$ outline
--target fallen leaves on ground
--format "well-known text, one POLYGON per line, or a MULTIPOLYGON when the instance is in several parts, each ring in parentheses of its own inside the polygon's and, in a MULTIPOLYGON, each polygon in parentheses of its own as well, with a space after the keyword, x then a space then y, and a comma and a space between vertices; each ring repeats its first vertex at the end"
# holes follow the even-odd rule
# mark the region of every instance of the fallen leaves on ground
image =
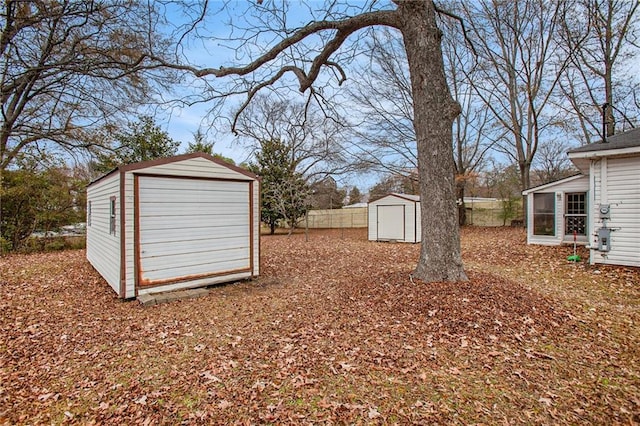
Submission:
POLYGON ((236 424, 274 423, 281 424, 339 423, 358 424, 496 423, 595 424, 640 422, 639 362, 640 272, 635 268, 589 266, 586 262, 575 264, 565 261, 573 248, 528 246, 522 229, 464 228, 462 235, 463 256, 470 282, 425 284, 409 278, 419 253, 419 245, 367 242, 365 230, 313 231, 308 242, 302 234, 266 236, 262 239, 262 274, 258 280, 214 287, 206 297, 143 308, 136 302, 121 302, 85 259, 84 251, 10 256, 0 259, 0 423, 19 424, 49 423, 236 424))

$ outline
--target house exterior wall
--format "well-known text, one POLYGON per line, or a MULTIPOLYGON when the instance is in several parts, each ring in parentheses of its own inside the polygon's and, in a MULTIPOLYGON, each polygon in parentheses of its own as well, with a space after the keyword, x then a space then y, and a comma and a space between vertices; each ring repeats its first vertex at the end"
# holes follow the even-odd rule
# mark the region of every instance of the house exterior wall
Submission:
MULTIPOLYGON (((118 238, 124 230, 123 238, 110 246, 100 249, 100 253, 108 255, 109 261, 103 260, 99 265, 102 269, 96 268, 122 298, 133 298, 141 294, 182 289, 252 277, 259 275, 260 237, 260 194, 259 181, 234 169, 217 163, 206 157, 184 155, 183 159, 168 159, 157 161, 146 167, 138 167, 134 165, 125 166, 111 175, 90 185, 87 194, 100 193, 102 186, 107 185, 118 193, 118 226, 124 228, 118 231, 118 238), (251 221, 247 231, 247 238, 251 240, 249 258, 250 267, 247 272, 237 272, 230 270, 228 274, 222 273, 216 276, 200 277, 197 274, 183 281, 148 287, 137 285, 138 268, 137 233, 136 221, 140 220, 136 203, 136 176, 175 177, 182 177, 191 179, 214 180, 218 182, 244 182, 248 188, 244 193, 246 201, 245 212, 251 212, 251 221), (105 269, 103 263, 109 263, 111 269, 105 269)), ((95 238, 87 236, 87 254, 95 258, 97 250, 94 246, 95 238)))
POLYGON ((638 174, 640 167, 640 156, 622 158, 603 158, 592 161, 590 166, 591 184, 594 189, 591 194, 593 202, 589 211, 591 219, 590 238, 591 247, 590 260, 592 264, 611 264, 633 266, 640 266, 640 178, 638 174), (612 230, 610 240, 610 252, 597 251, 598 245, 597 230, 605 225, 612 230), (604 220, 600 218, 599 208, 600 204, 610 204, 610 220, 604 220))
MULTIPOLYGON (((403 222, 403 229, 404 239, 397 239, 396 241, 415 243, 420 241, 421 234, 420 213, 420 202, 399 197, 395 195, 388 195, 368 204, 368 239, 371 241, 380 241, 386 240, 382 236, 378 235, 381 217, 378 217, 378 206, 404 206, 403 211, 404 217, 397 217, 398 223, 403 222)), ((389 220, 389 217, 385 217, 384 220, 389 220)), ((398 213, 401 210, 397 209, 398 213)))
POLYGON ((96 270, 101 274, 116 293, 120 294, 120 260, 121 250, 120 239, 122 230, 120 224, 120 190, 118 175, 116 174, 87 188, 87 205, 86 251, 87 259, 96 270), (115 235, 111 230, 111 220, 110 213, 112 197, 115 197, 115 235))
MULTIPOLYGON (((564 221, 566 194, 578 192, 588 192, 589 188, 589 180, 588 176, 576 176, 578 177, 561 180, 556 184, 543 185, 538 189, 527 191, 527 244, 554 245, 559 245, 565 242, 573 242, 573 237, 569 235, 565 235, 564 221), (550 193, 554 194, 555 206, 554 212, 555 224, 555 235, 551 236, 543 235, 534 235, 534 194, 539 194, 541 193, 550 193)), ((590 209, 589 197, 587 193, 587 210, 590 209)), ((587 229, 588 231, 590 221, 587 215, 587 229)), ((583 237, 580 242, 585 243, 586 239, 583 237)))

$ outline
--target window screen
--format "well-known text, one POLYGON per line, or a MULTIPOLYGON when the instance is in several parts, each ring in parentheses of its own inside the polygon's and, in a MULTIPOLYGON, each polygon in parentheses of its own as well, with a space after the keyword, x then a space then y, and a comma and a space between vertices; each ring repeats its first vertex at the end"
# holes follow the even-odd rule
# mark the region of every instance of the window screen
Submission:
POLYGON ((540 235, 555 236, 555 193, 539 193, 534 195, 534 204, 533 208, 534 212, 534 235, 540 235))

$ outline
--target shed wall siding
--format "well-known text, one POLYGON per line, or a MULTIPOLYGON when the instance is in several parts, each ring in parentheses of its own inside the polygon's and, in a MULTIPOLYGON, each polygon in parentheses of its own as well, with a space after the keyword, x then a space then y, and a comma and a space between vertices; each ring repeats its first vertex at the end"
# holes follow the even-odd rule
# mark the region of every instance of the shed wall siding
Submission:
POLYGON ((260 272, 260 223, 261 213, 260 186, 260 181, 256 181, 252 184, 253 210, 253 222, 251 225, 253 229, 253 276, 258 276, 260 272))
POLYGON ((377 228, 375 225, 377 222, 377 209, 371 204, 368 205, 368 241, 377 241, 377 228))
POLYGON ((191 159, 145 168, 143 173, 152 174, 156 174, 179 176, 192 176, 204 178, 235 179, 247 180, 252 180, 244 175, 221 165, 212 162, 204 158, 193 158, 191 159))
POLYGON ((405 230, 405 237, 404 242, 415 242, 415 218, 416 204, 417 203, 413 202, 405 204, 404 214, 405 214, 404 222, 405 230))
POLYGON ((415 236, 415 241, 413 242, 421 242, 422 233, 421 214, 421 203, 417 201, 415 208, 416 215, 415 220, 416 225, 415 236))
POLYGON ((104 278, 111 287, 119 294, 120 290, 120 240, 122 229, 120 229, 120 213, 119 174, 116 174, 87 188, 87 202, 91 202, 91 224, 87 226, 86 236, 87 240, 87 247, 86 252, 88 260, 92 265, 104 278), (116 231, 114 236, 110 231, 110 198, 116 196, 116 231))
POLYGON ((125 250, 126 256, 125 265, 125 298, 131 298, 136 297, 135 280, 135 241, 134 237, 135 233, 135 212, 134 189, 134 175, 130 172, 126 172, 123 176, 125 212, 125 250))
MULTIPOLYGON (((602 227, 603 222, 599 217, 598 207, 601 202, 610 204, 611 219, 606 222, 607 227, 615 230, 611 234, 611 250, 604 256, 597 250, 592 251, 592 263, 607 263, 632 266, 640 266, 640 177, 637 172, 640 167, 640 156, 630 158, 607 158, 596 163, 592 168, 595 188, 594 195, 595 204, 591 210, 594 220, 594 228, 592 234, 596 233, 598 228, 602 227)), ((593 237, 593 247, 597 248, 597 238, 593 237)))
POLYGON ((141 175, 138 181, 138 205, 140 257, 139 263, 141 283, 152 283, 192 276, 219 273, 251 268, 250 260, 249 215, 249 182, 210 180, 198 180, 180 177, 152 177, 141 175))

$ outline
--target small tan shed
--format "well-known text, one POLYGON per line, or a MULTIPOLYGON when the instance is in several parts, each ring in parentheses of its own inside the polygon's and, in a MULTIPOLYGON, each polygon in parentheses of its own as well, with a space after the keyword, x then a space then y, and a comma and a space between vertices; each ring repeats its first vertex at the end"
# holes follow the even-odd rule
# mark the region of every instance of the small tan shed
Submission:
POLYGON ((204 153, 195 153, 123 166, 92 182, 87 189, 87 259, 121 298, 133 298, 143 294, 191 288, 254 277, 259 274, 260 220, 259 181, 254 174, 204 153))
POLYGON ((392 193, 368 203, 368 239, 372 241, 390 241, 416 243, 421 242, 421 222, 420 197, 416 195, 392 193))

